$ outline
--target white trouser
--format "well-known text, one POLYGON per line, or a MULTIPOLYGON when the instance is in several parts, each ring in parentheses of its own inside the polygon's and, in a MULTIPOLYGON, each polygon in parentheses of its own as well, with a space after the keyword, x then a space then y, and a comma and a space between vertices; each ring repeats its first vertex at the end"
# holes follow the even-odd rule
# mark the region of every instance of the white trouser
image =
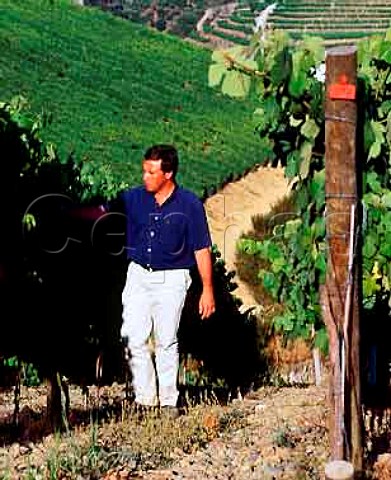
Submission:
POLYGON ((178 343, 177 334, 181 315, 187 291, 191 282, 189 271, 185 269, 169 270, 150 272, 146 270, 138 264, 131 262, 128 269, 126 283, 122 294, 123 312, 123 318, 122 335, 128 337, 128 344, 131 356, 130 363, 133 379, 133 386, 137 404, 148 405, 175 406, 178 398, 177 379, 179 363, 178 343), (153 331, 155 342, 155 355, 157 379, 148 343, 149 337, 153 331), (157 396, 157 384, 159 393, 157 396))

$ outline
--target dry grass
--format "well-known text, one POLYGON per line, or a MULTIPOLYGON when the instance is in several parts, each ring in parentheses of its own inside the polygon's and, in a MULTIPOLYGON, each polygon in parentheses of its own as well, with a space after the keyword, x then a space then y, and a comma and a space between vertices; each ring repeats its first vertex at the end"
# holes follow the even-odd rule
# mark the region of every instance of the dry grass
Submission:
POLYGON ((121 419, 109 419, 103 423, 92 423, 85 427, 78 427, 64 435, 52 435, 44 438, 42 444, 33 448, 13 444, 7 451, 7 455, 0 456, 0 479, 5 480, 41 480, 120 479, 133 478, 136 472, 169 467, 177 456, 186 453, 191 453, 204 446, 219 434, 244 426, 245 418, 234 406, 223 407, 216 404, 204 404, 188 407, 186 414, 173 421, 155 411, 149 412, 141 417, 130 409, 123 409, 121 419))

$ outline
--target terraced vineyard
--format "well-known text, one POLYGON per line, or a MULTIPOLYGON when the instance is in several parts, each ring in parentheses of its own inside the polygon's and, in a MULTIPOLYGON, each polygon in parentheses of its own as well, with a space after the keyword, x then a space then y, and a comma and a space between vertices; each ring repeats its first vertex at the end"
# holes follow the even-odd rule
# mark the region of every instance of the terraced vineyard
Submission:
POLYGON ((238 3, 229 3, 212 12, 205 20, 202 29, 201 35, 215 46, 228 46, 235 44, 248 45, 250 37, 253 35, 254 16, 256 11, 262 10, 267 6, 266 2, 257 2, 250 6, 248 2, 243 1, 238 3), (242 13, 245 17, 243 21, 239 21, 231 20, 242 13))
MULTIPOLYGON (((154 26, 161 31, 165 30, 183 37, 214 46, 230 46, 236 44, 247 45, 254 32, 255 21, 269 5, 273 5, 273 0, 241 0, 234 2, 226 0, 148 0, 84 0, 85 5, 98 5, 130 20, 154 26), (209 11, 204 20, 200 29, 199 22, 209 11)), ((361 38, 378 33, 382 33, 389 28, 391 17, 391 0, 345 0, 277 0, 274 8, 267 17, 267 28, 286 30, 294 40, 299 40, 305 35, 313 35, 323 37, 326 45, 355 42, 361 38)))
MULTIPOLYGON (((317 1, 311 0, 285 0, 276 2, 275 7, 267 17, 266 29, 279 29, 287 31, 294 40, 300 39, 305 35, 311 35, 323 37, 326 45, 330 45, 342 43, 351 43, 367 36, 379 33, 383 33, 390 27, 391 15, 391 0, 375 0, 368 2, 364 0, 321 0, 317 1)), ((247 44, 253 34, 255 25, 254 20, 270 2, 259 2, 252 5, 252 7, 240 4, 228 15, 221 15, 203 28, 208 36, 215 36, 237 44, 247 44)))
POLYGON ((314 2, 313 0, 285 0, 285 2, 278 5, 269 18, 269 27, 288 30, 291 36, 296 39, 301 38, 304 34, 324 37, 326 44, 332 44, 344 42, 353 42, 366 36, 385 32, 390 25, 391 17, 391 2, 387 0, 374 0, 370 1, 362 0, 322 0, 314 2))

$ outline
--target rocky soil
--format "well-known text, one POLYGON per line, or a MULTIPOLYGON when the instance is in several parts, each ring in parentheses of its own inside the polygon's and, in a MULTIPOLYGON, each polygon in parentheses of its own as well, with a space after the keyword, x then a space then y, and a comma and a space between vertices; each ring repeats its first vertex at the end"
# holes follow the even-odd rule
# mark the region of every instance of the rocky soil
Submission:
POLYGON ((235 403, 236 408, 244 417, 245 421, 242 427, 216 437, 206 448, 191 455, 180 456, 169 470, 145 473, 141 478, 153 480, 233 479, 237 480, 308 479, 324 479, 323 471, 328 455, 327 422, 327 411, 324 387, 290 388, 265 388, 251 394, 242 400, 235 403))
MULTIPOLYGON (((323 470, 328 457, 327 416, 326 390, 324 386, 302 387, 266 387, 250 393, 242 399, 237 399, 227 406, 214 404, 203 406, 202 421, 199 426, 207 435, 208 442, 193 445, 190 449, 173 446, 169 462, 146 462, 135 465, 134 458, 124 456, 121 464, 101 469, 100 476, 87 475, 52 477, 57 478, 88 479, 99 478, 110 480, 134 478, 156 480, 235 479, 240 480, 249 479, 324 479, 323 470)), ((66 434, 61 438, 39 428, 39 419, 44 410, 46 401, 45 388, 23 388, 21 397, 20 438, 9 440, 0 451, 0 478, 22 479, 27 478, 53 478, 30 475, 32 466, 38 470, 40 465, 47 465, 50 452, 55 450, 59 452, 70 446, 66 434)), ((87 436, 86 429, 77 424, 83 419, 81 412, 86 411, 85 400, 79 389, 71 389, 71 398, 74 445, 87 436)), ((100 402, 101 406, 114 405, 123 392, 123 386, 116 385, 99 391, 93 386, 90 393, 90 406, 100 402)), ((113 453, 114 437, 119 435, 115 426, 124 421, 117 418, 115 422, 102 423, 98 429, 96 445, 110 445, 113 453)), ((191 410, 175 421, 179 436, 189 429, 188 417, 195 417, 195 410, 191 410)), ((2 419, 12 412, 12 395, 4 393, 0 395, 2 419)), ((159 440, 169 443, 171 434, 165 425, 161 425, 156 432, 166 437, 159 440)), ((137 424, 129 423, 132 427, 127 435, 140 434, 137 424)), ((120 444, 116 444, 116 452, 127 444, 128 440, 123 436, 120 444)), ((188 435, 195 433, 194 427, 188 435)))

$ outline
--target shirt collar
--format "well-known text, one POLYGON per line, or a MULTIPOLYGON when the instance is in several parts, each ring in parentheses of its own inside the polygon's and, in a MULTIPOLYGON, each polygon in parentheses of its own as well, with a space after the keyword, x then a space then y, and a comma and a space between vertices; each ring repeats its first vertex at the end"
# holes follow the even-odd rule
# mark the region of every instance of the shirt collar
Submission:
POLYGON ((174 201, 178 191, 180 187, 175 183, 174 189, 168 198, 160 205, 157 203, 154 197, 154 194, 150 192, 147 192, 144 187, 145 194, 146 193, 152 198, 155 205, 159 207, 160 208, 162 208, 167 205, 174 201))

